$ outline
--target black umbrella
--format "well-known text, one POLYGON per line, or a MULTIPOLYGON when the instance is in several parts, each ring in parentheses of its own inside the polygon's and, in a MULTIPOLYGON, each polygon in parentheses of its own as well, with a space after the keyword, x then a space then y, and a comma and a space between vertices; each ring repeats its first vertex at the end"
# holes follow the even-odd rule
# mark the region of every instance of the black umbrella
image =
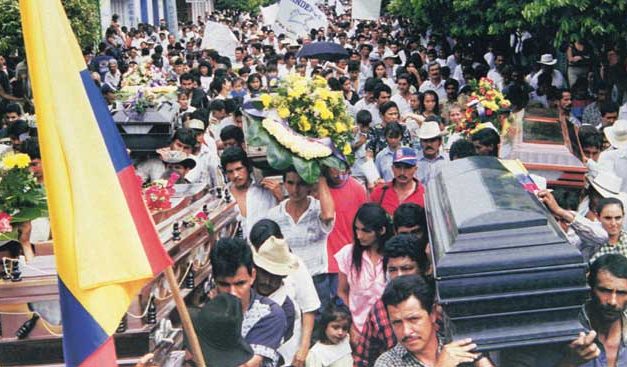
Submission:
POLYGON ((348 51, 339 44, 331 42, 316 42, 303 46, 297 55, 298 58, 303 57, 309 58, 314 57, 318 58, 322 60, 332 61, 336 61, 341 59, 345 59, 349 57, 348 51))

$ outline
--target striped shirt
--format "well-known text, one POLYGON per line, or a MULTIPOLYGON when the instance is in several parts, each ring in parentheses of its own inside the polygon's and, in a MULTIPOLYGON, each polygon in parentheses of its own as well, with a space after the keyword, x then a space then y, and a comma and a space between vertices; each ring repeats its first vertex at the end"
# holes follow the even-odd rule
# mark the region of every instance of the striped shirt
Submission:
POLYGON ((269 211, 267 218, 276 222, 279 226, 283 235, 293 253, 302 259, 309 270, 311 276, 327 273, 327 242, 328 236, 334 225, 334 220, 327 224, 320 219, 321 211, 320 201, 312 197, 309 197, 309 206, 297 221, 294 221, 292 217, 286 212, 286 204, 289 199, 283 201, 269 211))

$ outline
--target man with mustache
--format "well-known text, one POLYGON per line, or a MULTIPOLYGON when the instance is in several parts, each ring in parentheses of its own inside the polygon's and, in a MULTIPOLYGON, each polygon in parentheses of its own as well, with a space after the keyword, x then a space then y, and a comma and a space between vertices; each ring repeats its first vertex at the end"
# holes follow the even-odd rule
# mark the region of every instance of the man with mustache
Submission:
POLYGON ((394 212, 401 204, 411 202, 424 207, 424 186, 414 177, 416 173, 417 155, 414 149, 407 147, 401 147, 394 152, 392 167, 394 177, 392 181, 378 186, 373 191, 371 195, 371 202, 377 203, 383 207, 389 215, 393 215, 394 212))
POLYGON ((627 366, 627 258, 619 254, 608 254, 600 257, 591 265, 588 281, 591 288, 591 300, 584 305, 580 313, 580 321, 589 332, 583 333, 567 346, 544 346, 516 349, 501 354, 501 365, 515 367, 531 366, 548 367, 614 367, 627 366))
POLYGON ((417 168, 416 177, 424 184, 426 184, 428 180, 436 174, 443 164, 449 161, 441 152, 442 140, 442 134, 438 122, 435 120, 428 120, 433 117, 429 116, 425 121, 419 131, 418 135, 422 149, 421 154, 419 154, 417 161, 417 168))
POLYGON ((491 361, 475 350, 477 346, 470 338, 452 341, 444 346, 438 336, 436 322, 438 314, 434 304, 434 293, 432 289, 420 275, 403 275, 392 280, 386 287, 382 299, 387 311, 394 334, 398 342, 394 347, 380 356, 373 367, 424 367, 428 366, 439 367, 455 367, 465 363, 474 363, 474 367, 494 367, 491 361))

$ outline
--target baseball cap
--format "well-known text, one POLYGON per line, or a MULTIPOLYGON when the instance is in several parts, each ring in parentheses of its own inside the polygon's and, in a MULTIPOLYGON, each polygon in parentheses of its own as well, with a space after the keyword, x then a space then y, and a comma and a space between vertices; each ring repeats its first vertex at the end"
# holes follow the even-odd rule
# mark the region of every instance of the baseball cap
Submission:
POLYGON ((414 167, 417 163, 417 155, 415 150, 411 148, 407 147, 401 147, 395 151, 393 158, 393 164, 400 163, 406 164, 414 167))

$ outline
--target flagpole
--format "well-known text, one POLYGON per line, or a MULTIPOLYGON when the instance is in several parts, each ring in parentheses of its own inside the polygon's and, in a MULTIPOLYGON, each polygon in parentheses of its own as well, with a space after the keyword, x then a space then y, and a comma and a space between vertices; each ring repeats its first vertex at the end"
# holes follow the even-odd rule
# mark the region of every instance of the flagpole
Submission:
POLYGON ((200 367, 205 367, 206 365, 199 342, 197 335, 195 331, 187 308, 180 292, 179 286, 173 271, 172 266, 168 266, 164 271, 166 279, 169 284, 181 321, 185 333, 186 333, 188 342, 196 364, 200 367))

